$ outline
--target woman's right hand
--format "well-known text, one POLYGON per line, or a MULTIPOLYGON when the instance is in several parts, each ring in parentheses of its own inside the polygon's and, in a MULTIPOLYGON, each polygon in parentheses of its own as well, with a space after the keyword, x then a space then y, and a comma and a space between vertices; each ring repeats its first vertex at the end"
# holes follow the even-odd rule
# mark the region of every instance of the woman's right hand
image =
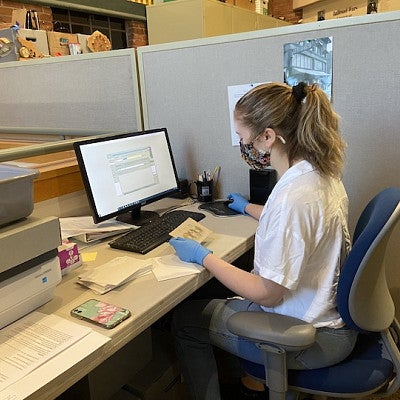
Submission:
POLYGON ((235 211, 240 213, 244 215, 246 215, 246 210, 245 212, 246 207, 249 203, 250 202, 239 193, 231 193, 226 197, 230 200, 232 200, 232 202, 228 204, 228 207, 235 211))

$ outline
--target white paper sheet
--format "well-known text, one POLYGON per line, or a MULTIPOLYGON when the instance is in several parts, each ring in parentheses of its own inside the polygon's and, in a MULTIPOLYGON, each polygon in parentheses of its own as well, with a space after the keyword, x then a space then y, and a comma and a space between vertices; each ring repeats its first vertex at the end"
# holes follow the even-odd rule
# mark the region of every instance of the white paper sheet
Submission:
POLYGON ((153 273, 157 280, 160 281, 176 278, 189 275, 196 274, 200 273, 204 268, 197 264, 193 263, 189 263, 181 261, 177 255, 173 254, 151 259, 153 262, 153 273))
POLYGON ((90 333, 91 329, 69 321, 54 315, 47 315, 37 312, 33 312, 10 325, 0 330, 0 392, 9 386, 22 378, 64 350, 90 333))
POLYGON ((230 118, 231 132, 231 136, 232 146, 239 146, 239 137, 235 130, 234 123, 234 119, 233 114, 236 104, 240 98, 250 90, 255 87, 262 83, 250 83, 246 84, 228 86, 228 101, 230 118))
POLYGON ((49 360, 18 381, 8 387, 4 390, 0 391, 0 400, 20 400, 24 399, 41 388, 52 380, 101 347, 110 340, 110 338, 92 330, 90 333, 70 346, 58 355, 49 360))

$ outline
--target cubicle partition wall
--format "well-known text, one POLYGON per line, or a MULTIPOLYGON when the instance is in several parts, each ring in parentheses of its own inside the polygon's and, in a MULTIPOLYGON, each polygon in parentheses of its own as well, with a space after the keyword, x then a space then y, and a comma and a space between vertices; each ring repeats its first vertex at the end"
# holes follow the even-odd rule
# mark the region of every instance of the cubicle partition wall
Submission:
POLYGON ((73 56, 14 62, 0 64, 0 137, 7 133, 56 134, 67 135, 71 134, 88 135, 102 133, 130 131, 140 130, 142 126, 135 53, 134 48, 107 52, 84 54, 73 56))
POLYGON ((221 165, 218 194, 222 197, 234 190, 249 195, 249 174, 247 165, 241 161, 239 148, 231 144, 231 130, 228 103, 228 86, 269 81, 283 81, 283 46, 287 43, 322 37, 333 37, 333 105, 342 118, 342 131, 348 146, 344 181, 350 197, 350 219, 351 227, 368 199, 379 190, 390 185, 400 186, 400 74, 399 70, 400 60, 399 44, 400 30, 400 12, 392 12, 361 17, 327 21, 212 38, 143 47, 138 49, 139 72, 143 106, 144 124, 145 128, 168 127, 179 176, 193 181, 199 171, 221 165))

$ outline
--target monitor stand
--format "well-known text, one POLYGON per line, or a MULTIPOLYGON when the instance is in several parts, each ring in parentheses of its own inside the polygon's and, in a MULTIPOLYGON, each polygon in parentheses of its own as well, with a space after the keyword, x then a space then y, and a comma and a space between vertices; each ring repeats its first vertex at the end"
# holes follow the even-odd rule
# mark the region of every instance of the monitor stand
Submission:
POLYGON ((154 211, 145 211, 140 208, 137 208, 129 212, 117 216, 116 220, 122 222, 127 223, 133 225, 140 226, 148 224, 160 217, 158 213, 154 211))

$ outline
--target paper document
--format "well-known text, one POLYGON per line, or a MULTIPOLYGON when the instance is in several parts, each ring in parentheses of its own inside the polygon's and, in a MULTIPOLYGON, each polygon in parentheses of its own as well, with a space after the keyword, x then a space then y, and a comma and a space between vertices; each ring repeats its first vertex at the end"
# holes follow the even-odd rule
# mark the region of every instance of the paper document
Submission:
POLYGON ((212 231, 196 221, 191 218, 189 218, 186 220, 175 229, 168 234, 174 238, 179 237, 191 239, 196 241, 200 243, 204 241, 212 232, 212 231))
POLYGON ((33 312, 8 326, 0 330, 0 392, 10 385, 16 382, 90 333, 91 329, 69 321, 54 315, 47 315, 37 312, 33 312))
POLYGON ((125 256, 117 257, 106 263, 92 269, 79 275, 77 282, 91 289, 98 294, 103 294, 129 281, 151 272, 152 265, 151 260, 136 259, 136 258, 125 256))
POLYGON ((96 224, 93 221, 92 216, 84 216, 82 217, 74 217, 60 218, 61 235, 63 239, 75 237, 79 240, 86 242, 97 240, 113 235, 125 232, 135 227, 132 225, 117 221, 114 219, 96 224))
POLYGON ((200 273, 204 268, 198 264, 181 261, 177 255, 173 254, 155 258, 152 259, 153 265, 153 273, 157 280, 161 281, 184 276, 200 273))
POLYGON ((5 389, 0 391, 0 400, 21 400, 25 399, 33 393, 39 390, 44 386, 51 382, 66 371, 87 357, 110 341, 110 338, 92 330, 91 329, 90 333, 70 346, 59 354, 46 362, 16 382, 12 384, 5 389))

